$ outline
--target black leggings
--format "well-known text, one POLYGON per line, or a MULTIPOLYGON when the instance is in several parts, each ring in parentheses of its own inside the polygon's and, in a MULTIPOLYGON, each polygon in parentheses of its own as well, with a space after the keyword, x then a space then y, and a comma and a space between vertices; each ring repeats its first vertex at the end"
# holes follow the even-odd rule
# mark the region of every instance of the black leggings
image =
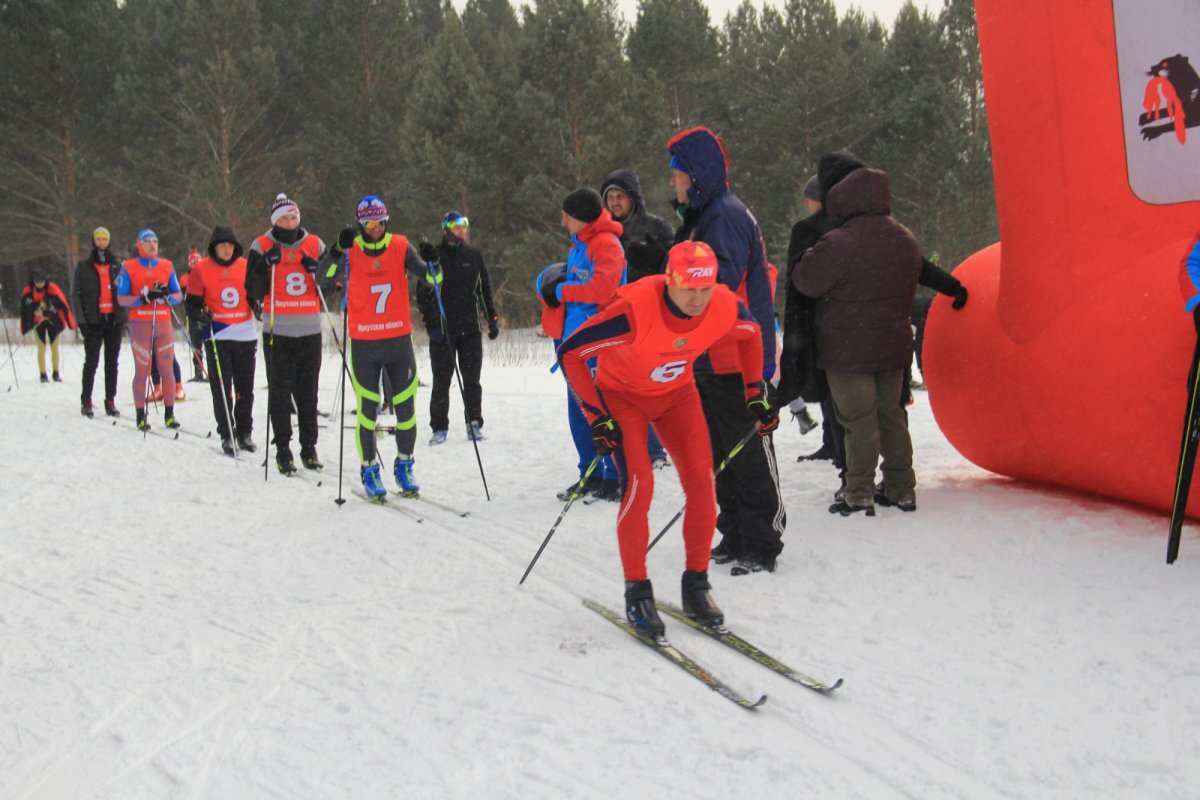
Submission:
POLYGON ((415 397, 418 384, 415 359, 410 335, 405 336, 379 340, 350 340, 348 365, 357 401, 357 441, 359 456, 364 464, 373 462, 376 454, 376 421, 381 398, 380 391, 381 376, 387 374, 393 393, 390 399, 397 419, 395 435, 399 454, 412 455, 416 439, 415 397))

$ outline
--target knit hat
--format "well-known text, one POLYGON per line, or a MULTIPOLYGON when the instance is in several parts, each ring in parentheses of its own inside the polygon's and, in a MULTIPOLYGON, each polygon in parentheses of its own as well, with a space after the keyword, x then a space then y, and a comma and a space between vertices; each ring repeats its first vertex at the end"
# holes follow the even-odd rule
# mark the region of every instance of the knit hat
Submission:
POLYGON ((270 216, 270 221, 273 227, 283 215, 293 214, 299 218, 300 212, 296 203, 287 197, 286 193, 279 193, 276 197, 273 203, 270 216))
POLYGON ((373 195, 367 195, 362 198, 357 205, 356 214, 357 221, 361 224, 368 222, 383 222, 387 221, 389 217, 387 208, 381 199, 373 195))
POLYGON ((718 261, 712 248, 704 242, 684 241, 672 247, 669 252, 666 273, 668 286, 687 288, 700 288, 712 286, 716 283, 718 268, 718 261))
POLYGON ((93 242, 98 238, 102 237, 111 240, 111 236, 109 230, 102 226, 95 228, 92 236, 93 242))
POLYGON ((43 269, 35 268, 30 271, 29 276, 30 283, 34 284, 47 281, 48 279, 47 273, 43 269))
POLYGON ((820 200, 820 186, 818 177, 814 175, 809 178, 804 187, 803 192, 804 199, 819 202, 820 200))
POLYGON ((151 229, 147 228, 141 230, 137 235, 137 239, 138 243, 151 239, 157 240, 158 238, 156 233, 151 229))
POLYGON ((589 187, 580 187, 568 194, 562 201, 562 211, 577 220, 584 223, 590 223, 600 217, 603 207, 600 195, 593 189, 589 187))

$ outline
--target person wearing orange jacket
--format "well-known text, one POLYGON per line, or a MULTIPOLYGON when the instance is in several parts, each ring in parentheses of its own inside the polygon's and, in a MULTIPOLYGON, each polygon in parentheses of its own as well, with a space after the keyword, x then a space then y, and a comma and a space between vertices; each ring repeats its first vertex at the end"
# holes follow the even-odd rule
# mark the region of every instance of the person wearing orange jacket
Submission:
POLYGON ((30 272, 29 283, 22 291, 21 302, 21 334, 33 332, 37 341, 37 354, 41 383, 47 383, 51 379, 47 376, 45 355, 47 347, 51 349, 52 372, 53 382, 61 382, 59 371, 60 361, 59 336, 64 329, 75 329, 76 323, 70 307, 60 287, 48 278, 42 269, 34 269, 30 272))
POLYGON ((383 498, 387 494, 376 457, 376 422, 381 399, 381 378, 386 375, 391 388, 391 402, 396 418, 395 437, 398 452, 392 466, 395 479, 403 496, 416 497, 420 488, 413 475, 415 442, 417 437, 415 405, 418 380, 412 340, 412 323, 408 276, 426 274, 426 265, 404 235, 387 232, 388 211, 381 198, 369 194, 360 200, 355 213, 358 224, 342 229, 325 262, 325 285, 341 282, 345 290, 346 326, 346 362, 357 400, 356 442, 361 462, 360 476, 369 499, 383 498))
POLYGON ((655 606, 652 586, 647 574, 648 516, 655 476, 647 449, 648 424, 652 424, 673 460, 686 496, 683 530, 686 558, 682 581, 682 610, 706 627, 722 627, 725 616, 712 599, 708 571, 716 514, 712 448, 706 437, 695 433, 705 430, 705 418, 695 380, 694 362, 715 344, 729 347, 736 353, 748 411, 756 420, 759 435, 765 436, 778 425, 778 413, 766 400, 762 371, 763 360, 760 328, 749 310, 729 288, 717 282, 718 260, 712 248, 703 242, 686 241, 670 250, 665 274, 647 277, 620 289, 614 302, 582 324, 558 349, 559 362, 589 424, 597 453, 613 453, 625 485, 616 527, 625 581, 626 616, 639 633, 658 639, 666 632, 655 606), (587 362, 594 357, 597 363, 594 378, 587 362))

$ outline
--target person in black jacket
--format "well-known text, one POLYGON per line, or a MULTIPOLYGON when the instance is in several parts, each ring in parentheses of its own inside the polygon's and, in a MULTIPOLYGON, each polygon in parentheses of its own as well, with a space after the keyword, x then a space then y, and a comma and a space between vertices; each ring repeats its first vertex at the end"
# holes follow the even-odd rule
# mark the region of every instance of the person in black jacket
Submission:
POLYGON ((500 331, 486 267, 479 251, 470 245, 469 219, 456 211, 450 211, 442 220, 443 240, 436 246, 424 241, 420 247, 421 258, 431 267, 424 282, 418 282, 417 303, 428 334, 433 377, 430 404, 431 446, 445 443, 449 424, 449 391, 457 361, 461 377, 468 440, 482 440, 481 385, 482 347, 478 313, 481 303, 486 316, 489 340, 496 339, 500 331))
POLYGON ((117 387, 119 353, 128 312, 116 302, 116 283, 120 268, 119 260, 109 248, 111 237, 106 227, 97 227, 93 233, 91 253, 76 264, 74 278, 74 306, 79 327, 84 339, 85 359, 82 373, 81 414, 93 417, 92 392, 102 347, 104 351, 105 412, 108 416, 119 417, 120 413, 114 404, 117 387))

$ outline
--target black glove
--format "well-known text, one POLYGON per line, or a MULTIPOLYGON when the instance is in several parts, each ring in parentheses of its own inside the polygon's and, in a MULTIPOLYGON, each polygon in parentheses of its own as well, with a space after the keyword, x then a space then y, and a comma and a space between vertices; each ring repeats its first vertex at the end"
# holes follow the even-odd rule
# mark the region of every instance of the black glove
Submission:
POLYGON ((621 432, 619 427, 609 414, 601 415, 591 426, 593 446, 597 455, 604 456, 608 455, 621 447, 621 432))
POLYGON ((149 302, 156 302, 166 298, 169 294, 169 289, 160 283, 143 291, 143 295, 149 302))
POLYGON ((262 318, 262 306, 261 301, 255 300, 251 298, 247 298, 247 302, 250 308, 250 309, 256 320, 261 322, 262 318))
POLYGON ((443 331, 440 328, 428 329, 428 337, 430 342, 441 342, 445 341, 445 336, 443 331))
POLYGON ((565 265, 562 271, 554 270, 543 273, 542 280, 540 287, 541 296, 549 307, 554 308, 559 307, 561 303, 557 296, 556 291, 557 287, 565 282, 566 278, 565 265))
POLYGON ((308 273, 313 274, 317 272, 320 261, 307 255, 301 257, 301 264, 308 273))
POLYGON ((625 255, 630 270, 642 276, 664 273, 668 250, 647 234, 645 241, 632 243, 626 250, 625 255))
POLYGON ((499 336, 500 328, 496 318, 489 319, 487 324, 488 328, 488 336, 489 340, 494 340, 499 336))
POLYGON ((348 226, 340 231, 337 238, 337 247, 339 251, 344 252, 352 247, 357 236, 358 236, 359 230, 357 226, 348 226))
POLYGON ((195 326, 202 331, 206 331, 211 327, 213 319, 211 311, 206 309, 193 313, 192 320, 195 326))
POLYGON ((263 253, 263 258, 269 269, 278 265, 281 260, 281 252, 279 246, 275 246, 263 253))
POLYGON ((432 244, 428 242, 421 242, 418 247, 420 259, 428 264, 438 264, 440 257, 437 248, 432 244))
POLYGON ((966 304, 968 297, 968 291, 963 285, 953 294, 952 309, 957 310, 961 309, 966 304))
POLYGON ((776 429, 779 423, 779 409, 771 405, 765 395, 760 394, 747 401, 747 408, 759 423, 758 434, 763 437, 776 429))

